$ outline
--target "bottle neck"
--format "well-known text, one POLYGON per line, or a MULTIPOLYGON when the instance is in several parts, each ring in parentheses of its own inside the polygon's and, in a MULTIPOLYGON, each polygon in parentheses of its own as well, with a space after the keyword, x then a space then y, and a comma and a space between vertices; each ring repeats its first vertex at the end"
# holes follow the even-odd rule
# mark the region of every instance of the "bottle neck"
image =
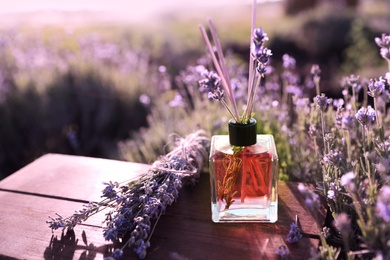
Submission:
POLYGON ((231 145, 236 146, 248 146, 256 144, 257 140, 257 123, 255 119, 251 118, 247 124, 240 124, 236 123, 232 118, 228 123, 229 127, 229 140, 231 145))

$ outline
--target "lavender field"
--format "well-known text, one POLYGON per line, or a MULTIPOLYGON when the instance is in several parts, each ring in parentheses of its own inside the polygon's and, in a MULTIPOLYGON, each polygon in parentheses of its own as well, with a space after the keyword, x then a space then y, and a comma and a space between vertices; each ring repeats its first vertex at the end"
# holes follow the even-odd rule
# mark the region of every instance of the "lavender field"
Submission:
MULTIPOLYGON (((209 98, 208 91, 198 85, 204 76, 203 70, 213 68, 197 24, 206 24, 209 17, 213 18, 224 50, 228 69, 234 83, 234 94, 239 106, 243 106, 245 100, 241 100, 247 91, 251 4, 206 7, 198 6, 192 10, 176 8, 138 20, 124 19, 97 11, 45 11, 26 14, 3 13, 3 23, 0 27, 0 177, 4 178, 45 153, 62 153, 147 163, 151 163, 164 153, 171 134, 185 135, 202 128, 210 135, 227 132, 226 126, 230 116, 221 104, 209 98)), ((261 26, 268 35, 267 48, 272 51, 264 79, 258 89, 255 107, 258 132, 274 135, 279 155, 279 179, 309 183, 317 187, 316 194, 301 187, 302 192, 307 195, 308 206, 316 211, 321 196, 328 202, 331 224, 323 229, 321 249, 313 255, 314 259, 390 259, 390 203, 389 199, 390 153, 389 125, 390 75, 390 1, 371 0, 348 6, 336 6, 340 2, 330 1, 302 10, 292 10, 287 1, 258 3, 257 26, 261 26)))

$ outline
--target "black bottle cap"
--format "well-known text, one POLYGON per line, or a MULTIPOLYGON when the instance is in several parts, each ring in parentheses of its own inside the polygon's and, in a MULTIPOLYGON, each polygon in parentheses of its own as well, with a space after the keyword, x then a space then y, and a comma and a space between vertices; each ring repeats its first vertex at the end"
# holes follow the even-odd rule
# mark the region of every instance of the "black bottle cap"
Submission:
POLYGON ((248 124, 239 124, 233 119, 230 120, 228 124, 229 126, 229 140, 231 145, 236 146, 248 146, 256 144, 257 140, 257 123, 255 119, 251 118, 248 124))

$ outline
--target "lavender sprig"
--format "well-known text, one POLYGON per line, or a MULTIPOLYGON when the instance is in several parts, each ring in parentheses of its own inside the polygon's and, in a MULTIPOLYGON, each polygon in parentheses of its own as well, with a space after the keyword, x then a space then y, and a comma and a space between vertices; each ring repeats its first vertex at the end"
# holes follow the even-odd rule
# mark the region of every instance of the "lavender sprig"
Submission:
POLYGON ((185 139, 179 138, 175 138, 174 148, 172 151, 156 160, 149 171, 137 179, 125 183, 111 182, 104 183, 105 187, 102 192, 103 201, 90 203, 81 210, 77 211, 72 215, 66 218, 58 214, 54 218, 50 216, 48 222, 50 229, 55 230, 60 228, 71 230, 78 224, 83 222, 93 215, 109 207, 110 211, 106 215, 104 222, 103 233, 105 240, 110 240, 114 242, 122 240, 128 235, 131 237, 123 243, 122 247, 114 250, 112 254, 112 259, 119 259, 123 255, 123 251, 126 246, 132 247, 135 253, 143 260, 146 256, 148 247, 150 247, 150 239, 159 219, 169 205, 171 205, 178 197, 180 188, 185 184, 194 184, 199 175, 207 156, 207 148, 209 144, 209 140, 203 131, 200 130, 188 135, 185 139))
POLYGON ((301 230, 299 226, 298 220, 298 216, 296 216, 296 221, 290 224, 290 229, 287 235, 287 239, 286 237, 287 242, 291 243, 295 243, 299 241, 302 237, 303 236, 301 230))
POLYGON ((237 124, 246 124, 252 116, 252 112, 256 95, 256 91, 267 70, 267 66, 272 53, 270 49, 264 47, 264 42, 268 40, 267 34, 263 30, 262 28, 255 28, 256 12, 256 0, 253 1, 252 26, 250 52, 249 77, 248 80, 248 93, 246 107, 241 117, 239 113, 238 114, 237 103, 234 97, 233 89, 227 69, 222 49, 212 20, 209 20, 209 25, 212 37, 215 44, 216 54, 206 31, 203 25, 199 25, 200 30, 206 44, 208 51, 211 56, 214 66, 221 80, 221 84, 224 89, 224 93, 220 89, 216 89, 217 91, 211 92, 210 97, 218 100, 223 101, 223 94, 226 94, 233 108, 231 110, 225 102, 222 102, 237 124))

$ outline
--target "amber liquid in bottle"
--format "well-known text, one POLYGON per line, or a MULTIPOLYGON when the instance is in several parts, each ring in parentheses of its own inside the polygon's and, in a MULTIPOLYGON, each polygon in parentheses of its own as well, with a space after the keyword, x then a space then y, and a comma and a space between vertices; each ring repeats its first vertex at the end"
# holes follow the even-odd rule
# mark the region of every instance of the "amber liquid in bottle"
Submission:
POLYGON ((245 147, 235 154, 226 154, 222 152, 217 152, 214 156, 215 179, 217 191, 217 197, 220 202, 220 206, 224 206, 224 209, 244 208, 249 206, 260 207, 268 207, 267 202, 271 193, 272 171, 272 155, 267 152, 262 152, 256 153, 256 147, 245 147))
POLYGON ((260 144, 242 147, 233 147, 226 143, 225 144, 222 136, 213 137, 212 147, 213 151, 210 157, 212 201, 213 221, 216 222, 275 222, 277 218, 277 157, 272 145, 274 139, 267 135, 259 135, 258 139, 260 144), (261 145, 262 141, 265 145, 261 145))

